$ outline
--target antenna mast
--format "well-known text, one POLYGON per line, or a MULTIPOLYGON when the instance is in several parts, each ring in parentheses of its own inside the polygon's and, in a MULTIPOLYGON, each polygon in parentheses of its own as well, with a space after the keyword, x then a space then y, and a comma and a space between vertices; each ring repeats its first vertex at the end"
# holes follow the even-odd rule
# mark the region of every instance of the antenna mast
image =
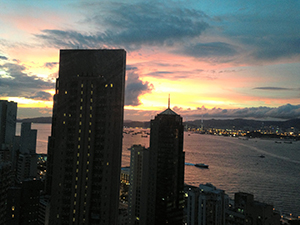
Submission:
POLYGON ((170 95, 169 93, 168 102, 168 109, 170 109, 170 95))

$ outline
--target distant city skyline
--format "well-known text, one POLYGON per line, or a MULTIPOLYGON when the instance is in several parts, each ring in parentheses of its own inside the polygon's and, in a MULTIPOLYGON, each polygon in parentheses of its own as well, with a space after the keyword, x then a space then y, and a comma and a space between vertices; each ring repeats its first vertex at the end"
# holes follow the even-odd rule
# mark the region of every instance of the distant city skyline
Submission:
POLYGON ((53 99, 55 80, 58 76, 59 49, 88 49, 121 48, 127 50, 127 58, 124 120, 150 121, 158 113, 167 107, 168 95, 171 94, 171 108, 183 117, 183 121, 205 118, 245 118, 282 120, 300 117, 299 93, 300 89, 300 46, 299 42, 300 2, 294 1, 257 1, 251 2, 231 1, 158 1, 144 2, 139 0, 131 1, 88 1, 29 1, 1 1, 0 62, 0 99, 18 102, 18 118, 27 118, 52 116, 53 99))

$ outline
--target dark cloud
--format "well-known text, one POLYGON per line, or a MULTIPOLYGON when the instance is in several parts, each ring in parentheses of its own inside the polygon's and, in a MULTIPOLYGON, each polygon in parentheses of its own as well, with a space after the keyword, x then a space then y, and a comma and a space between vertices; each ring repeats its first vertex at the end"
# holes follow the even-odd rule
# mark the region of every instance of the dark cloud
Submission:
POLYGON ((137 70, 137 67, 129 65, 126 65, 126 70, 128 71, 133 70, 137 70))
POLYGON ((8 58, 4 56, 0 56, 0 60, 8 60, 8 58))
POLYGON ((28 97, 28 98, 37 100, 46 101, 52 101, 52 95, 46 92, 42 91, 40 91, 33 93, 33 95, 29 96, 28 97))
POLYGON ((38 38, 44 40, 47 44, 55 47, 86 48, 92 48, 105 46, 124 47, 127 49, 136 49, 141 47, 141 45, 163 45, 168 46, 172 45, 176 42, 182 42, 190 38, 197 37, 210 26, 204 20, 208 17, 201 11, 197 10, 176 8, 161 4, 142 3, 130 4, 121 3, 109 8, 102 13, 103 4, 95 4, 89 5, 89 11, 93 11, 91 16, 87 16, 86 22, 90 24, 94 24, 99 27, 99 32, 93 33, 83 33, 71 30, 66 31, 60 30, 42 30, 40 34, 34 35, 38 38))
POLYGON ((165 77, 165 75, 175 74, 173 73, 175 72, 165 71, 154 71, 156 72, 147 73, 148 76, 159 77, 165 77))
POLYGON ((245 108, 233 109, 226 109, 218 108, 208 109, 203 106, 191 111, 189 110, 183 110, 177 109, 177 111, 180 115, 191 118, 203 118, 201 117, 208 118, 248 118, 263 119, 267 118, 284 119, 300 118, 300 105, 295 105, 288 104, 278 107, 264 107, 266 106, 258 107, 245 108))
POLYGON ((295 57, 299 59, 300 48, 299 27, 300 16, 299 11, 299 2, 290 0, 288 4, 274 4, 274 0, 269 2, 264 1, 262 2, 257 2, 254 4, 247 4, 248 9, 242 12, 223 14, 222 17, 222 21, 218 25, 224 28, 222 31, 224 36, 239 44, 243 45, 244 51, 248 57, 243 60, 251 61, 253 60, 257 63, 264 61, 273 61, 285 58, 290 59, 291 57, 295 57), (258 11, 257 9, 262 9, 258 11))
POLYGON ((263 60, 272 61, 284 58, 288 58, 293 57, 295 56, 299 58, 300 52, 300 38, 296 37, 278 37, 274 36, 271 38, 267 38, 263 40, 257 40, 255 44, 256 50, 250 56, 258 60, 263 60))
POLYGON ((25 66, 17 64, 11 63, 6 63, 2 65, 0 65, 0 69, 4 70, 6 72, 6 76, 0 76, 0 96, 23 97, 25 97, 32 96, 32 92, 36 92, 41 91, 44 89, 50 89, 54 88, 54 84, 50 81, 45 81, 40 78, 36 76, 29 76, 23 71, 26 69, 25 66))
POLYGON ((59 64, 58 62, 48 62, 44 64, 44 66, 50 69, 51 69, 55 66, 59 64))
POLYGON ((221 62, 226 62, 231 61, 235 58, 232 58, 238 54, 238 53, 235 46, 222 42, 212 42, 208 43, 203 43, 191 44, 183 47, 183 49, 174 51, 177 53, 192 56, 198 58, 205 59, 210 61, 221 62))
POLYGON ((256 87, 252 89, 265 90, 275 90, 279 91, 284 90, 300 90, 298 89, 293 88, 289 88, 275 87, 256 87))
POLYGON ((138 78, 140 77, 138 75, 135 71, 131 71, 127 73, 127 78, 125 92, 125 105, 137 106, 141 104, 141 103, 138 97, 141 95, 151 92, 153 88, 153 85, 148 82, 144 82, 138 78))

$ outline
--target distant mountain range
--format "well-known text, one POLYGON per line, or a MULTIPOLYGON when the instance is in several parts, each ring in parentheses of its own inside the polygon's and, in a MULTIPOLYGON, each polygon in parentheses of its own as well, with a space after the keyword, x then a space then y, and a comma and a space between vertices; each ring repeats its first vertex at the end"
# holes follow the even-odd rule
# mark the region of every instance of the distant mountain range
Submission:
MULTIPOLYGON (((234 119, 218 120, 212 119, 210 120, 203 120, 203 127, 206 128, 230 129, 253 130, 260 129, 265 127, 287 129, 293 127, 300 130, 300 119, 293 119, 285 121, 260 121, 256 120, 238 119, 234 119)), ((40 117, 36 118, 18 119, 17 122, 45 123, 52 123, 52 117, 40 117)), ((150 128, 150 121, 142 122, 144 121, 138 121, 124 120, 124 126, 129 127, 139 127, 150 128)), ((192 128, 196 128, 201 127, 201 120, 195 120, 193 121, 184 122, 184 125, 192 128)))

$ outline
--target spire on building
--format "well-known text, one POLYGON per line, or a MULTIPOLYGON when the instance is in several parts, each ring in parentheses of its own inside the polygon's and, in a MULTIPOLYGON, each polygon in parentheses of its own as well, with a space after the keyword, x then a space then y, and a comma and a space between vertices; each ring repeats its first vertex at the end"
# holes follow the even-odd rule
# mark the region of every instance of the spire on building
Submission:
POLYGON ((170 95, 169 93, 168 102, 168 108, 159 114, 164 115, 178 115, 178 114, 174 112, 174 111, 170 109, 170 95))

